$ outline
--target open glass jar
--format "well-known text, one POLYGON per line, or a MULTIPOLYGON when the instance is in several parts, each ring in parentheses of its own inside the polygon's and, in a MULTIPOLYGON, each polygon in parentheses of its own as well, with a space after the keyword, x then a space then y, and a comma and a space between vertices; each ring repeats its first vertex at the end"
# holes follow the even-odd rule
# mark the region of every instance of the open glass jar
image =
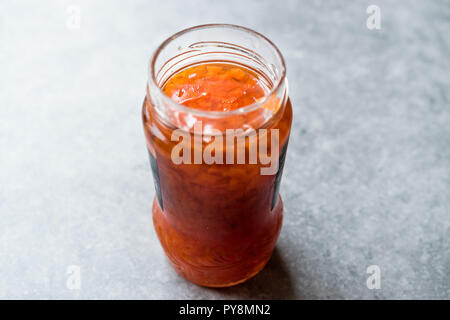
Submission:
POLYGON ((285 63, 281 54, 272 42, 257 32, 236 25, 213 24, 199 26, 184 30, 170 37, 160 45, 151 59, 147 92, 142 111, 144 128, 156 190, 156 196, 153 203, 153 222, 162 247, 176 271, 189 280, 202 286, 225 287, 241 283, 258 273, 269 260, 281 228, 283 205, 278 193, 292 120, 292 109, 288 94, 285 63))

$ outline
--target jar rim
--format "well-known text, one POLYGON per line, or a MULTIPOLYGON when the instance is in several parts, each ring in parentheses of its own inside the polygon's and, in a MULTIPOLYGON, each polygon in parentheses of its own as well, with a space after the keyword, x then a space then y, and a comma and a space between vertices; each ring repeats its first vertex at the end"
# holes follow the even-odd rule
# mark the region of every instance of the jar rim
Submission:
POLYGON ((173 107, 179 111, 191 113, 199 116, 214 117, 223 117, 240 114, 247 113, 262 107, 267 102, 269 98, 277 92, 286 78, 286 66, 284 58, 277 46, 269 39, 260 33, 249 28, 237 25, 231 24, 213 23, 215 24, 207 24, 199 25, 184 29, 176 33, 169 37, 160 44, 151 57, 149 67, 149 81, 151 81, 153 86, 156 87, 162 98, 173 107), (165 94, 162 89, 158 84, 156 77, 157 72, 155 69, 155 64, 158 57, 162 50, 172 41, 186 33, 207 28, 224 28, 235 29, 247 32, 260 38, 268 43, 275 51, 281 62, 281 76, 277 80, 269 91, 258 101, 252 104, 243 106, 237 109, 225 111, 207 111, 194 108, 178 103, 165 94))

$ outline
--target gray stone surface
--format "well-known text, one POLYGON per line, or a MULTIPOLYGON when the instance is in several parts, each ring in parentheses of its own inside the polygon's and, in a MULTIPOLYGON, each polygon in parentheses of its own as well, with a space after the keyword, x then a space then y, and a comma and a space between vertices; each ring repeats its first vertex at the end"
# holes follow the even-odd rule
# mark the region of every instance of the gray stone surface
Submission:
POLYGON ((381 30, 367 30, 367 1, 58 1, 11 1, 0 1, 0 298, 136 298, 140 299, 301 298, 450 298, 450 3, 446 1, 372 1, 381 8, 381 30), (219 290, 201 288, 182 279, 169 267, 153 230, 150 211, 154 193, 140 118, 141 104, 144 96, 148 58, 156 46, 169 35, 185 27, 212 22, 236 23, 256 29, 274 40, 285 55, 295 116, 281 191, 285 202, 285 222, 273 259, 260 275, 240 286, 219 290), (381 267, 381 290, 368 290, 366 268, 373 264, 381 267), (66 286, 68 265, 81 266, 81 290, 69 290, 66 286), (68 5, 81 8, 81 29, 71 30, 66 27, 68 5))

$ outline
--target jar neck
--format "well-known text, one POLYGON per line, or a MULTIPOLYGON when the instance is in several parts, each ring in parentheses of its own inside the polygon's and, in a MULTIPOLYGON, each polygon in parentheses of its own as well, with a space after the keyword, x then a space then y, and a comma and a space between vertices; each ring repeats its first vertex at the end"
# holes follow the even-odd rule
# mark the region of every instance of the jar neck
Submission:
POLYGON ((156 116, 169 127, 190 131, 199 120, 205 128, 212 128, 222 131, 229 129, 237 129, 250 130, 264 127, 282 113, 287 102, 288 93, 284 60, 276 46, 269 40, 257 32, 239 26, 220 24, 199 26, 184 30, 167 39, 156 51, 151 60, 149 79, 147 87, 147 99, 153 106, 156 116), (265 96, 259 99, 255 103, 229 111, 209 111, 191 108, 176 102, 163 92, 162 87, 170 77, 179 71, 193 65, 204 64, 212 62, 240 65, 254 72, 263 86, 267 89, 265 96))
POLYGON ((158 87, 147 85, 147 100, 151 105, 152 116, 156 118, 165 125, 173 129, 180 129, 187 132, 192 132, 196 124, 200 122, 205 134, 212 130, 224 132, 228 129, 241 129, 245 132, 257 129, 268 127, 282 115, 286 106, 288 98, 288 83, 286 78, 280 84, 278 89, 254 104, 242 107, 233 111, 213 112, 196 109, 181 105, 172 100, 158 87))

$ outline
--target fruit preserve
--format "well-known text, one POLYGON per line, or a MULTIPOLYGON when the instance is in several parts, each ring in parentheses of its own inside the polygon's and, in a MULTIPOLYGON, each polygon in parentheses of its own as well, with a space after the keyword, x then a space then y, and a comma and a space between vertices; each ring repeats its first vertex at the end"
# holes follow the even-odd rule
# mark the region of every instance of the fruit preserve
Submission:
POLYGON ((177 272, 196 284, 213 287, 224 287, 243 282, 258 273, 268 261, 275 246, 282 224, 283 206, 279 190, 292 119, 292 108, 288 97, 285 64, 277 48, 265 37, 246 28, 230 25, 204 25, 182 31, 165 41, 156 51, 150 64, 150 74, 142 112, 144 128, 156 192, 152 210, 154 226, 164 251, 177 272))

